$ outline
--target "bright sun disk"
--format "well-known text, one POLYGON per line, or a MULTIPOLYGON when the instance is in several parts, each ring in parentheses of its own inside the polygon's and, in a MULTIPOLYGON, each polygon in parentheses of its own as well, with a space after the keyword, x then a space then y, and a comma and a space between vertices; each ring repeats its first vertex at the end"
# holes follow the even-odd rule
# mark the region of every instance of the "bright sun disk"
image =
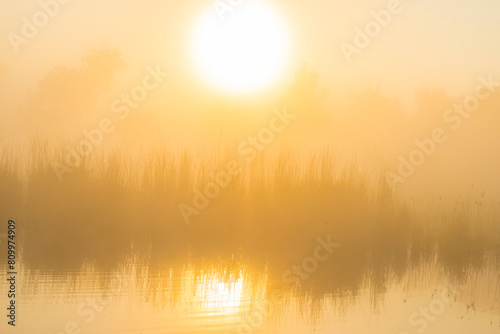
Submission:
POLYGON ((192 53, 195 65, 200 74, 209 82, 217 88, 233 93, 250 93, 266 88, 278 79, 286 66, 290 49, 287 27, 278 13, 270 6, 261 1, 244 2, 225 13, 222 18, 212 7, 201 16, 195 27, 192 42, 192 53))

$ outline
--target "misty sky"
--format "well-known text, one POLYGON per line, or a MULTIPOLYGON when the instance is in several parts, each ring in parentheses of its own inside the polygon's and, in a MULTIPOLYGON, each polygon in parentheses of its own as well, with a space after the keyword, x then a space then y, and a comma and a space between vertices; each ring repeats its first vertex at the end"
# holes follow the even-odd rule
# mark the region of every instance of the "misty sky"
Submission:
MULTIPOLYGON (((373 0, 369 1, 338 0, 296 1, 270 0, 288 24, 292 38, 292 52, 288 70, 278 83, 266 93, 279 95, 305 61, 320 74, 322 85, 328 89, 330 98, 341 97, 352 91, 358 91, 367 85, 378 86, 388 96, 399 98, 407 104, 413 103, 414 93, 423 87, 441 87, 454 96, 470 94, 476 87, 479 76, 500 78, 500 2, 495 0, 457 1, 448 0, 420 1, 401 0, 401 9, 361 53, 354 55, 349 65, 339 47, 342 42, 353 44, 356 27, 363 28, 372 20, 371 12, 386 9, 390 1, 373 0)), ((211 0, 173 1, 146 0, 142 1, 123 1, 73 0, 61 6, 58 13, 25 45, 21 45, 19 53, 15 52, 7 37, 9 33, 21 34, 23 16, 30 18, 41 9, 38 1, 0 1, 0 81, 2 106, 0 119, 8 121, 1 128, 9 130, 20 122, 19 110, 44 76, 57 65, 76 67, 80 64, 81 58, 89 49, 106 47, 119 49, 127 66, 127 75, 117 84, 127 88, 141 77, 146 66, 160 64, 172 74, 170 80, 155 97, 168 105, 169 99, 176 96, 178 104, 160 111, 174 118, 192 109, 193 91, 210 96, 216 94, 194 70, 189 53, 193 26, 203 11, 213 9, 211 0)), ((480 171, 473 168, 466 172, 476 178, 482 175, 496 176, 495 171, 500 162, 490 164, 491 154, 471 146, 470 151, 478 154, 474 159, 480 171)), ((444 160, 447 153, 454 154, 455 159, 443 161, 441 172, 446 173, 449 162, 460 163, 463 146, 461 142, 437 157, 444 160)), ((172 125, 172 130, 188 136, 190 129, 172 125)), ((468 180, 458 174, 445 181, 453 185, 460 176, 466 184, 468 180)), ((413 142, 409 141, 409 147, 394 154, 408 154, 413 142)), ((251 104, 260 98, 251 96, 245 103, 251 104)), ((441 176, 432 181, 438 189, 441 176)), ((479 146, 482 141, 476 138, 475 144, 479 146)), ((438 110, 439 117, 444 112, 438 110)))
MULTIPOLYGON (((500 19, 500 2, 492 0, 464 1, 439 0, 435 1, 413 1, 405 0, 401 2, 402 9, 362 53, 353 57, 353 61, 349 66, 338 47, 341 42, 353 43, 355 26, 363 27, 371 18, 370 11, 385 9, 390 1, 320 1, 308 2, 272 1, 288 22, 293 38, 294 52, 290 68, 297 68, 303 62, 309 62, 338 92, 360 84, 379 84, 388 91, 399 95, 412 93, 422 86, 443 87, 453 92, 465 92, 474 84, 478 75, 498 72, 497 62, 500 57, 500 19)), ((189 44, 191 29, 199 14, 212 5, 212 1, 130 1, 110 2, 73 0, 61 6, 61 10, 37 36, 26 45, 22 45, 19 54, 15 54, 6 35, 10 32, 20 33, 23 15, 29 17, 39 9, 37 1, 1 1, 0 6, 0 31, 3 36, 0 43, 0 63, 7 67, 10 81, 35 81, 49 69, 58 64, 74 64, 89 47, 103 45, 120 48, 129 65, 161 61, 180 77, 196 85, 198 79, 189 61, 189 44)))

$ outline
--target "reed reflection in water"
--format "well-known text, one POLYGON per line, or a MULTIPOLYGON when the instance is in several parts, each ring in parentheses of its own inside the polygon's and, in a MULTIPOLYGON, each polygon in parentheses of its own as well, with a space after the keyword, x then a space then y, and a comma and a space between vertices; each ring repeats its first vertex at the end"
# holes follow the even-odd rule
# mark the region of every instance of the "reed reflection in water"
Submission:
POLYGON ((274 283, 267 269, 258 270, 249 264, 233 262, 230 267, 222 261, 216 264, 196 263, 179 267, 160 267, 143 264, 145 259, 129 258, 120 268, 109 270, 97 269, 90 264, 78 270, 55 272, 32 271, 24 266, 20 292, 23 297, 19 306, 22 323, 17 329, 21 333, 64 333, 66 327, 90 333, 329 333, 337 332, 346 333, 421 333, 469 333, 480 329, 482 333, 498 333, 500 329, 499 269, 491 265, 469 272, 459 280, 453 282, 441 266, 429 264, 416 267, 401 276, 390 273, 384 285, 368 276, 362 278, 359 288, 355 291, 333 286, 320 292, 307 288, 297 288, 292 285, 274 283))

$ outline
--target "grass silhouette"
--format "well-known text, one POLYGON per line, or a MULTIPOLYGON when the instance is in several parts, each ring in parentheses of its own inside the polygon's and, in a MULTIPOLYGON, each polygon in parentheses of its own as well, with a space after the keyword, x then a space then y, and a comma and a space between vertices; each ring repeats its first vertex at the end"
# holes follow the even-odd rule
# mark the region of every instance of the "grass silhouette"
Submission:
POLYGON ((381 176, 364 174, 357 169, 355 161, 344 161, 329 148, 317 151, 298 150, 285 147, 267 152, 250 162, 243 161, 235 147, 206 147, 198 149, 182 149, 160 146, 138 152, 121 148, 96 153, 86 159, 59 183, 52 167, 53 161, 64 161, 65 145, 56 146, 34 139, 29 145, 22 148, 3 145, 0 172, 1 186, 0 191, 2 220, 9 215, 19 221, 19 236, 24 262, 29 268, 55 271, 83 266, 86 262, 105 268, 117 266, 130 254, 146 259, 150 264, 182 264, 190 259, 213 260, 241 258, 260 269, 267 268, 273 281, 279 284, 283 272, 293 264, 299 264, 315 247, 317 238, 329 236, 342 245, 310 280, 304 281, 305 286, 319 292, 359 288, 366 277, 379 284, 382 292, 389 277, 401 277, 410 270, 426 264, 432 264, 445 270, 452 278, 461 279, 472 269, 499 264, 498 238, 499 234, 498 216, 493 208, 478 210, 474 203, 459 203, 455 209, 423 214, 409 209, 388 187, 381 176), (238 161, 243 168, 208 206, 186 224, 178 208, 180 203, 191 204, 195 189, 202 189, 218 171, 227 169, 232 161, 238 161))

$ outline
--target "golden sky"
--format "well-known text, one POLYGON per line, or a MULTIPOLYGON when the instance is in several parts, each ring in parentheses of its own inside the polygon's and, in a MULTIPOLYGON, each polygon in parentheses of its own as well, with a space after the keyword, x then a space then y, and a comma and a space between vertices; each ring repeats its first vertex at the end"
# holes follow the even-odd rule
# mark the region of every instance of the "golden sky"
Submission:
MULTIPOLYGON (((420 100, 421 106, 430 105, 434 115, 416 121, 431 127, 440 126, 443 113, 451 106, 445 94, 456 98, 473 92, 480 76, 500 78, 500 2, 492 0, 462 1, 441 0, 429 1, 391 0, 343 1, 264 1, 278 13, 290 36, 290 48, 283 63, 284 69, 265 90, 243 97, 219 90, 202 78, 193 61, 192 47, 194 30, 203 14, 216 15, 216 0, 164 1, 153 0, 137 1, 59 0, 51 18, 21 45, 13 48, 12 35, 22 35, 26 20, 30 20, 41 11, 41 4, 54 4, 55 0, 0 1, 0 4, 0 66, 1 131, 10 136, 23 131, 26 120, 22 114, 37 91, 39 82, 58 65, 77 69, 83 57, 91 48, 119 49, 127 68, 102 97, 96 110, 106 113, 114 99, 143 78, 147 66, 160 66, 169 73, 168 79, 143 105, 144 110, 154 110, 155 118, 166 118, 164 134, 169 138, 193 139, 210 119, 219 126, 210 134, 218 138, 234 128, 234 123, 251 124, 244 116, 246 110, 262 110, 257 116, 264 119, 288 87, 304 63, 318 73, 321 86, 328 94, 326 103, 330 110, 342 118, 353 109, 337 107, 341 100, 370 87, 377 87, 387 99, 376 100, 381 104, 373 106, 370 101, 359 102, 354 108, 381 111, 376 118, 361 116, 349 127, 339 125, 328 133, 317 131, 321 143, 344 131, 342 144, 360 145, 362 154, 374 156, 383 151, 394 161, 411 151, 414 137, 428 135, 428 129, 413 133, 401 127, 392 132, 388 130, 401 117, 415 112, 415 93, 424 88, 440 88, 445 91, 431 91, 420 100), (378 20, 382 20, 377 31, 360 47, 359 30, 365 31, 378 20), (230 110, 237 107, 243 110, 239 115, 217 119, 220 109, 230 110), (358 51, 347 59, 344 51, 347 44, 358 51)), ((500 162, 490 163, 492 154, 476 149, 485 142, 497 144, 498 138, 477 137, 492 121, 485 117, 469 123, 479 122, 474 130, 464 129, 456 143, 436 158, 445 159, 439 167, 445 171, 448 163, 459 163, 464 146, 482 169, 471 167, 468 176, 491 175, 500 162)), ((142 138, 146 131, 140 132, 142 122, 150 128, 158 126, 157 119, 138 115, 133 124, 123 124, 122 129, 130 129, 142 138)), ((238 8, 252 2, 243 0, 226 15, 238 15, 238 8)), ((100 116, 89 117, 82 126, 92 126, 100 116)), ((447 184, 454 184, 454 179, 471 180, 458 173, 447 184)), ((438 184, 443 178, 430 178, 438 184)))
MULTIPOLYGON (((390 1, 269 1, 281 14, 291 31, 293 51, 289 69, 295 69, 305 62, 321 73, 322 78, 339 92, 361 84, 379 84, 390 92, 406 97, 422 86, 444 87, 455 92, 465 91, 474 83, 478 75, 493 72, 500 57, 500 22, 499 18, 500 3, 492 0, 462 1, 439 0, 435 1, 417 1, 401 0, 401 10, 360 55, 354 55, 352 64, 347 64, 339 46, 343 42, 352 43, 356 27, 362 28, 372 19, 371 12, 386 9, 390 1)), ((161 61, 181 78, 196 87, 199 78, 193 73, 189 55, 189 45, 193 27, 201 13, 214 5, 213 1, 134 1, 104 2, 95 0, 83 1, 72 0, 61 6, 60 10, 29 44, 21 46, 21 51, 16 55, 6 36, 9 32, 20 33, 23 16, 30 17, 40 9, 38 1, 1 1, 0 6, 0 31, 5 36, 0 43, 0 60, 9 70, 11 80, 35 80, 43 73, 57 64, 73 64, 89 47, 103 45, 119 48, 129 65, 161 61)), ((293 74, 289 71, 284 81, 293 74)))

